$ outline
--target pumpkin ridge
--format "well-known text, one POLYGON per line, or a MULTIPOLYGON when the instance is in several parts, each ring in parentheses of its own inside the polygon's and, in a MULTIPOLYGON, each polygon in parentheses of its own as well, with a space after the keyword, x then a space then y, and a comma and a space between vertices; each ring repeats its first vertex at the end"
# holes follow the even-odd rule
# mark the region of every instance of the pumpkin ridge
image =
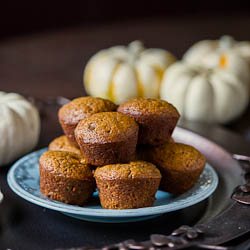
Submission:
MULTIPOLYGON (((211 109, 213 110, 213 114, 215 114, 215 110, 216 108, 215 103, 215 99, 216 93, 215 88, 212 81, 210 73, 207 78, 207 81, 210 86, 211 86, 212 92, 213 93, 212 96, 212 101, 211 103, 212 107, 211 109)), ((216 116, 216 120, 218 120, 217 118, 216 116)))
MULTIPOLYGON (((194 71, 193 71, 189 81, 188 82, 185 93, 183 97, 184 101, 183 103, 185 104, 187 101, 188 90, 190 86, 191 85, 193 80, 198 74, 194 71)), ((187 106, 183 105, 183 115, 181 116, 185 117, 186 113, 186 107, 187 106)))
POLYGON ((94 59, 98 58, 98 60, 106 60, 104 59, 108 56, 107 55, 105 51, 106 50, 100 50, 95 56, 90 59, 88 64, 87 64, 85 69, 83 73, 83 82, 85 83, 85 87, 88 94, 91 94, 92 90, 91 92, 90 84, 93 72, 92 73, 94 66, 95 68, 96 62, 94 59))
POLYGON ((115 75, 117 72, 122 63, 123 62, 119 62, 114 68, 112 72, 111 77, 109 84, 109 87, 107 95, 108 99, 109 99, 113 102, 115 102, 115 97, 114 90, 115 86, 114 79, 115 75))
POLYGON ((158 65, 154 65, 152 66, 156 74, 158 75, 160 82, 160 84, 163 78, 164 70, 160 67, 158 65))
MULTIPOLYGON (((222 77, 224 76, 220 74, 219 75, 217 71, 216 78, 213 84, 218 85, 218 81, 220 85, 221 84, 224 84, 222 85, 226 86, 231 89, 231 91, 235 93, 235 96, 241 96, 241 93, 235 84, 234 84, 230 81, 222 77)), ((223 115, 226 116, 228 121, 232 120, 232 119, 229 114, 229 117, 231 118, 228 118, 229 109, 226 109, 223 115)), ((234 117, 236 117, 240 115, 243 112, 244 108, 243 104, 240 110, 242 111, 236 116, 234 117)), ((221 123, 220 119, 218 117, 216 112, 215 111, 216 117, 217 122, 221 123)), ((215 91, 215 95, 218 97, 217 91, 215 91)), ((214 87, 215 89, 217 88, 215 87, 214 87)))
POLYGON ((143 97, 144 95, 144 85, 140 78, 139 70, 136 68, 135 71, 135 76, 137 87, 138 92, 137 96, 139 97, 143 97))
POLYGON ((220 57, 219 62, 219 66, 224 69, 227 67, 228 61, 226 55, 222 54, 220 57))

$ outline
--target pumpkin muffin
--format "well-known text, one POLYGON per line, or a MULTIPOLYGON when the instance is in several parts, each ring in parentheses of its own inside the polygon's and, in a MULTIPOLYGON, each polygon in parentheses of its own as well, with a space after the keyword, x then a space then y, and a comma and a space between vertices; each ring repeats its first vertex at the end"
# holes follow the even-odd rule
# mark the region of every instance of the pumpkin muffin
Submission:
POLYGON ((119 162, 120 163, 127 162, 134 159, 138 137, 138 126, 134 120, 128 116, 120 113, 114 112, 101 112, 93 115, 87 119, 81 120, 75 130, 75 137, 83 155, 88 162, 93 165, 98 166, 110 164, 119 162))
POLYGON ((94 176, 96 181, 99 194, 100 201, 103 208, 110 209, 129 209, 145 207, 152 206, 154 202, 155 198, 155 194, 157 191, 160 183, 161 177, 160 171, 152 164, 147 162, 141 161, 136 161, 125 164, 117 164, 107 165, 102 167, 98 167, 95 171, 94 176))
POLYGON ((90 115, 101 112, 114 111, 116 110, 117 106, 113 103, 111 101, 100 98, 92 97, 88 96, 90 97, 83 97, 77 98, 68 103, 60 108, 58 115, 59 121, 62 127, 64 132, 71 144, 78 147, 77 143, 74 136, 74 131, 79 121, 90 116, 90 115))
POLYGON ((39 161, 40 175, 40 189, 42 194, 54 200, 60 201, 66 203, 76 205, 83 205, 91 196, 94 190, 95 186, 95 182, 93 177, 91 168, 87 165, 79 155, 70 152, 56 151, 49 151, 42 154, 39 161))
POLYGON ((147 149, 147 160, 155 164, 161 172, 162 176, 160 187, 164 191, 175 194, 181 194, 187 191, 193 187, 197 182, 205 166, 206 160, 204 156, 197 150, 191 146, 179 143, 169 143, 164 145, 147 149))
POLYGON ((138 144, 147 144, 155 146, 164 144, 168 142, 171 136, 180 116, 176 108, 172 105, 163 100, 158 99, 146 98, 134 98, 136 99, 131 99, 122 104, 118 108, 118 112, 125 114, 135 119, 135 120, 139 125, 139 135, 138 144))

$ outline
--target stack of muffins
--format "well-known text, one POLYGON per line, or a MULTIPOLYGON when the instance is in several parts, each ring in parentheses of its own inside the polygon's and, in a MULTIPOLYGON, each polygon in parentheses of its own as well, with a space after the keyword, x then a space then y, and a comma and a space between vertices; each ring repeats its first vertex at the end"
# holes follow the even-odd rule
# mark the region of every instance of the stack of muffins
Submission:
POLYGON ((40 170, 40 188, 42 193, 49 198, 74 205, 84 205, 89 199, 97 186, 102 207, 109 209, 128 209, 152 206, 158 189, 175 194, 181 194, 192 188, 197 181, 205 165, 205 158, 200 152, 190 146, 174 142, 171 136, 179 118, 179 114, 175 107, 163 100, 142 98, 130 99, 118 107, 110 101, 93 97, 80 97, 63 106, 58 113, 59 121, 65 134, 50 143, 49 150, 42 155, 39 162, 40 170))

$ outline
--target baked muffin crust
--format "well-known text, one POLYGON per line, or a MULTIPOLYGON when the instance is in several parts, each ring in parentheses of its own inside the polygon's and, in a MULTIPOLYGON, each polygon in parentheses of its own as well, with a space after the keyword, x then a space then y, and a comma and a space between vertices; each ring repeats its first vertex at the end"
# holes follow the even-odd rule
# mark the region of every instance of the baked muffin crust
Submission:
POLYGON ((76 154, 81 155, 81 153, 80 149, 74 146, 70 143, 65 135, 58 137, 53 140, 49 145, 49 150, 52 151, 62 151, 71 152, 76 154))
POLYGON ((123 114, 116 112, 101 112, 103 113, 98 113, 80 122, 75 132, 76 136, 84 142, 87 143, 93 143, 97 142, 100 143, 115 142, 119 142, 127 139, 128 136, 134 135, 136 129, 138 131, 138 126, 134 120, 127 116, 123 114))
POLYGON ((120 162, 120 163, 127 162, 134 159, 135 155, 136 146, 138 138, 138 126, 134 120, 126 115, 115 112, 101 112, 93 115, 87 119, 83 119, 78 125, 75 130, 75 137, 80 147, 81 151, 83 155, 90 164, 97 166, 105 165, 120 162))
POLYGON ((165 101, 160 99, 148 98, 133 98, 135 99, 130 99, 125 102, 118 107, 118 111, 123 110, 125 114, 126 112, 136 115, 143 113, 144 115, 165 114, 177 117, 179 117, 179 114, 176 108, 171 104, 165 101))
POLYGON ((139 125, 139 135, 138 144, 147 144, 155 146, 165 144, 170 140, 171 136, 180 116, 176 108, 172 105, 163 100, 150 98, 136 98, 128 100, 122 104, 118 107, 117 111, 127 115, 133 118, 139 125))
POLYGON ((73 100, 60 108, 59 113, 60 120, 64 121, 64 123, 76 124, 81 120, 93 114, 100 112, 104 112, 116 110, 116 105, 110 101, 102 98, 87 96, 89 97, 81 97, 73 99, 73 100))
POLYGON ((67 104, 61 107, 58 113, 58 115, 59 121, 63 129, 65 134, 68 138, 70 142, 71 143, 75 146, 78 146, 76 141, 74 137, 74 131, 77 125, 81 120, 90 116, 95 113, 102 112, 115 111, 117 107, 115 104, 108 100, 100 98, 87 96, 89 97, 80 97, 73 100, 67 104))
POLYGON ((160 176, 160 171, 151 163, 144 161, 131 161, 133 162, 122 164, 115 164, 107 165, 104 167, 98 167, 95 171, 95 176, 97 177, 100 175, 103 179, 107 180, 122 179, 146 178, 159 178, 160 176))
POLYGON ((40 178, 40 187, 41 193, 50 198, 54 200, 60 201, 66 203, 77 205, 83 205, 89 198, 92 194, 95 187, 95 183, 90 166, 83 163, 83 159, 78 155, 73 153, 60 151, 50 151, 43 153, 39 160, 40 178))
POLYGON ((92 175, 91 168, 86 164, 84 159, 78 155, 73 153, 60 151, 48 151, 43 154, 40 159, 40 162, 47 171, 51 171, 55 174, 60 175, 66 177, 83 180, 92 178, 92 175))
POLYGON ((94 176, 96 181, 100 199, 102 207, 108 209, 125 209, 138 208, 143 207, 152 206, 155 199, 155 194, 157 191, 160 183, 161 177, 160 171, 152 164, 147 162, 141 161, 138 161, 125 164, 119 164, 107 165, 102 167, 98 167, 95 172, 94 176))
POLYGON ((206 160, 205 158, 198 150, 191 146, 180 143, 168 143, 168 144, 156 147, 152 147, 147 149, 147 160, 155 164, 159 169, 161 171, 162 177, 160 188, 165 191, 176 194, 180 194, 186 192, 196 184, 205 166, 206 160))

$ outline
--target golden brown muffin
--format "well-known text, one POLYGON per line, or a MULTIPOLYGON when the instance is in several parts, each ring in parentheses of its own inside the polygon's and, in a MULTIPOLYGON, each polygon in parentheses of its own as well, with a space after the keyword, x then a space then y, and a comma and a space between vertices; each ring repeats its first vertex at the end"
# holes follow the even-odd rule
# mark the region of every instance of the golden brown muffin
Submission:
POLYGON ((42 154, 39 161, 40 175, 40 187, 41 193, 50 198, 59 201, 75 205, 83 205, 91 196, 94 190, 95 186, 95 182, 93 177, 91 168, 86 164, 84 163, 82 158, 78 155, 70 152, 56 151, 49 151, 42 154))
POLYGON ((130 99, 124 103, 119 106, 117 111, 121 113, 125 114, 135 119, 135 120, 139 125, 139 135, 138 142, 139 144, 160 145, 164 144, 168 142, 171 136, 180 116, 177 110, 174 106, 170 104, 165 101, 159 99, 145 98, 137 98, 133 99, 130 99))
POLYGON ((161 172, 162 176, 160 187, 164 191, 175 194, 180 194, 185 192, 192 188, 197 182, 205 166, 206 160, 204 156, 197 150, 191 146, 179 143, 169 143, 164 145, 156 147, 152 147, 147 149, 147 159, 158 167, 161 172))
POLYGON ((64 135, 59 137, 58 137, 53 140, 49 145, 49 150, 52 151, 62 151, 71 152, 80 155, 82 155, 80 149, 74 146, 69 142, 67 137, 64 135))
POLYGON ((135 121, 131 118, 123 114, 115 112, 105 112, 99 113, 93 115, 87 119, 81 120, 75 130, 75 137, 83 155, 90 164, 97 166, 105 165, 120 162, 120 163, 127 162, 134 159, 135 155, 136 146, 138 138, 138 126, 135 121))
POLYGON ((107 165, 102 167, 98 167, 95 171, 94 175, 99 193, 99 197, 101 202, 102 207, 108 209, 128 209, 145 207, 152 206, 155 199, 155 194, 157 191, 160 183, 161 177, 160 171, 152 164, 147 162, 141 161, 137 161, 124 164, 119 164, 107 165))
POLYGON ((65 134, 69 140, 73 145, 78 147, 77 143, 74 136, 74 131, 79 121, 90 116, 90 115, 101 112, 114 111, 116 110, 117 106, 113 103, 111 101, 100 98, 87 96, 89 97, 83 97, 77 98, 73 100, 67 104, 61 107, 58 113, 58 115, 59 121, 63 129, 65 134))

